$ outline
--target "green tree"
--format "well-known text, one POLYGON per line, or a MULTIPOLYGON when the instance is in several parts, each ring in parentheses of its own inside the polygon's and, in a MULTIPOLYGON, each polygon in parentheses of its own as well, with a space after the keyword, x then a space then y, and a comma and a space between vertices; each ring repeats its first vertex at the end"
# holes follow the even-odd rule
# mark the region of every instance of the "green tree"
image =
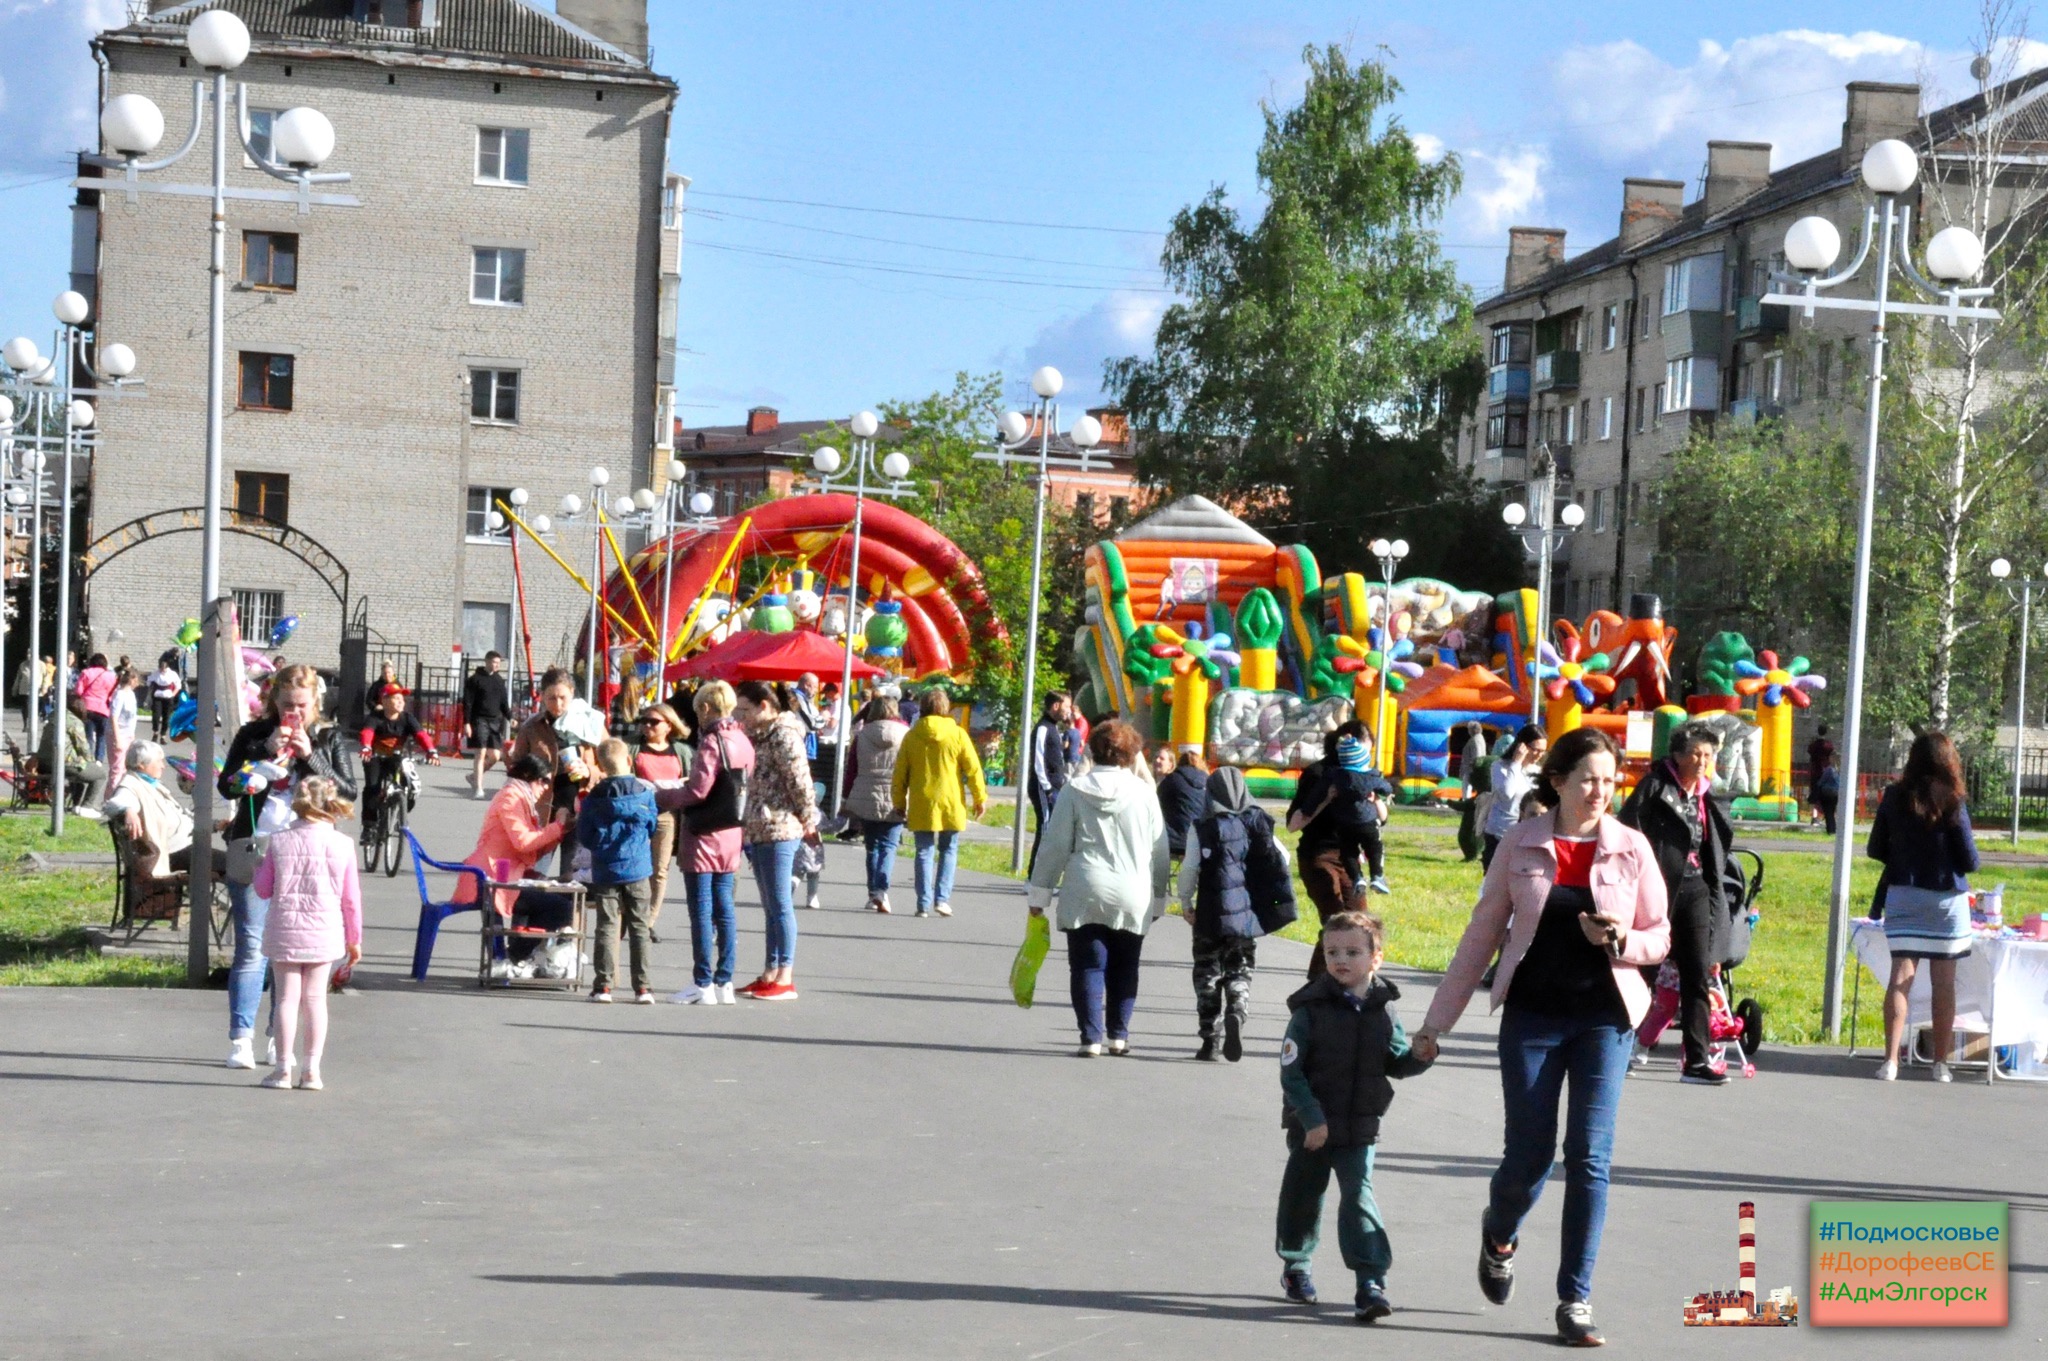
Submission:
POLYGON ((1219 187, 1175 216, 1160 262, 1168 280, 1185 299, 1164 312, 1150 356, 1118 358, 1105 366, 1105 384, 1138 431, 1141 475, 1174 496, 1195 492, 1217 499, 1285 539, 1306 542, 1334 569, 1366 565, 1365 544, 1378 534, 1401 534, 1417 546, 1407 570, 1489 588, 1520 580, 1521 563, 1488 498, 1448 459, 1448 433, 1457 413, 1468 408, 1481 378, 1469 294, 1441 252, 1436 225, 1463 181, 1456 155, 1427 162, 1391 109, 1402 87, 1377 55, 1357 62, 1335 45, 1303 52, 1310 75, 1300 103, 1284 111, 1267 104, 1256 175, 1267 202, 1256 223, 1244 220, 1219 187))
MULTIPOLYGON (((919 398, 886 402, 877 410, 884 427, 878 439, 883 450, 899 450, 910 457, 917 494, 895 502, 945 534, 981 568, 995 612, 1008 632, 1008 640, 977 642, 973 694, 1003 726, 1013 722, 1022 690, 1022 665, 1027 631, 1034 503, 1033 486, 1023 470, 973 458, 991 449, 1003 405, 1001 375, 958 372, 951 388, 919 398)), ((1067 684, 1067 645, 1080 623, 1082 603, 1082 555, 1094 536, 1067 507, 1048 501, 1036 677, 1038 693, 1067 684)), ((807 444, 846 448, 851 434, 837 425, 812 436, 807 444)))

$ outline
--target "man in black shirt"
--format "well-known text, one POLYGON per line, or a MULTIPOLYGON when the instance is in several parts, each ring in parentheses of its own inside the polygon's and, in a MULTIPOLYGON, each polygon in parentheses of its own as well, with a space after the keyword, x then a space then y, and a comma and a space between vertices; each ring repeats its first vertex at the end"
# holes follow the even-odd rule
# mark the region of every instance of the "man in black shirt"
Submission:
POLYGON ((1045 697, 1041 717, 1032 729, 1027 793, 1035 818, 1035 828, 1029 864, 1034 866, 1039 842, 1053 806, 1068 779, 1073 762, 1069 761, 1066 739, 1070 714, 1071 699, 1064 691, 1053 691, 1045 697))
POLYGON ((486 654, 484 667, 471 672, 465 681, 463 692, 464 737, 473 754, 472 797, 479 800, 487 797, 483 787, 483 777, 491 766, 503 763, 505 740, 511 715, 508 685, 502 670, 503 659, 500 653, 491 651, 486 654))

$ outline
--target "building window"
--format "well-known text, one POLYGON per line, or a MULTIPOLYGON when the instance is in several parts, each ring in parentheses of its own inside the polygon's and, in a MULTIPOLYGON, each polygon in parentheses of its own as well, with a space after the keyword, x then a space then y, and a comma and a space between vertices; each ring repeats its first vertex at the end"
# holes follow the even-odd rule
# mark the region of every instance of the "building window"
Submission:
POLYGON ((1115 524, 1121 524, 1128 519, 1129 511, 1129 498, 1124 496, 1112 496, 1110 500, 1110 523, 1115 524))
POLYGON ((423 0, 360 0, 361 21, 372 26, 399 28, 419 28, 423 22, 423 0))
POLYGON ((1664 311, 1666 315, 1692 310, 1719 310, 1723 291, 1723 270, 1721 253, 1715 252, 1679 261, 1667 267, 1664 311))
POLYGON ((1761 396, 1764 401, 1774 406, 1779 405, 1782 401, 1783 354, 1772 354, 1765 357, 1763 364, 1763 378, 1761 396))
POLYGON ((240 634, 243 639, 267 639, 284 614, 282 591, 237 588, 232 590, 232 598, 237 614, 240 634))
POLYGON ((1486 444, 1489 451, 1496 451, 1506 447, 1521 448, 1527 445, 1527 414, 1520 411, 1500 411, 1489 414, 1486 430, 1486 444))
POLYGON ((1613 412, 1614 400, 1612 396, 1602 397, 1600 432, 1599 438, 1604 441, 1612 438, 1613 432, 1613 412))
POLYGON ((1616 347, 1618 336, 1619 304, 1607 304, 1602 309, 1601 318, 1602 350, 1612 350, 1616 347))
POLYGON ((1666 399, 1667 387, 1665 383, 1657 383, 1653 389, 1653 399, 1651 420, 1654 423, 1666 409, 1666 399))
POLYGON ((465 537, 469 542, 490 543, 508 542, 510 533, 509 525, 502 521, 501 501, 509 505, 510 488, 472 486, 467 489, 467 499, 465 521, 465 537), (501 521, 494 529, 490 518, 495 512, 501 516, 501 521))
POLYGON ((1639 335, 1641 339, 1647 339, 1651 336, 1655 314, 1653 307, 1632 303, 1632 311, 1639 321, 1639 335))
POLYGON ((1089 492, 1078 492, 1074 501, 1074 509, 1077 519, 1085 526, 1093 525, 1095 520, 1094 495, 1089 492))
POLYGON ((237 522, 288 522, 289 478, 287 474, 238 471, 234 474, 234 512, 237 522))
POLYGON ((511 369, 471 369, 470 373, 471 385, 471 416, 474 421, 510 424, 518 422, 519 384, 520 371, 511 369))
POLYGON ((1791 402, 1796 403, 1803 402, 1805 395, 1805 384, 1806 380, 1804 356, 1795 350, 1791 358, 1791 402))
POLYGON ((476 248, 473 253, 472 288, 471 298, 474 303, 513 306, 523 305, 523 291, 526 251, 514 248, 476 248))
POLYGON ((1639 386, 1634 392, 1634 427, 1636 433, 1643 433, 1646 429, 1648 415, 1645 389, 1639 386))
POLYGON ((294 357, 287 355, 241 352, 239 356, 240 368, 239 409, 289 412, 293 405, 294 357))
POLYGON ((1607 530, 1610 505, 1610 492, 1606 489, 1594 489, 1592 496, 1592 529, 1595 534, 1603 533, 1607 530))
POLYGON ((509 603, 464 601, 462 609, 462 643, 465 657, 472 666, 481 667, 487 654, 494 651, 502 655, 510 651, 511 621, 511 607, 509 603))
POLYGON ((299 238, 296 234, 253 231, 245 231, 243 235, 244 253, 242 282, 250 287, 268 291, 293 291, 296 287, 299 238))
POLYGON ((1581 400, 1579 405, 1576 434, 1579 439, 1589 439, 1592 419, 1592 403, 1590 398, 1581 400))
POLYGON ((529 178, 529 158, 530 130, 521 128, 487 128, 478 129, 475 178, 478 183, 506 185, 527 185, 529 178))
POLYGON ((1816 356, 1814 383, 1814 395, 1819 399, 1827 399, 1830 394, 1832 359, 1832 351, 1823 345, 1816 356))
MULTIPOLYGON (((271 161, 274 155, 272 139, 272 132, 275 120, 282 110, 272 109, 249 109, 244 128, 247 147, 265 162, 271 161)), ((244 162, 253 168, 255 162, 245 155, 244 162)))
POLYGON ((1630 524, 1638 526, 1641 522, 1641 483, 1632 483, 1628 490, 1628 520, 1630 524))

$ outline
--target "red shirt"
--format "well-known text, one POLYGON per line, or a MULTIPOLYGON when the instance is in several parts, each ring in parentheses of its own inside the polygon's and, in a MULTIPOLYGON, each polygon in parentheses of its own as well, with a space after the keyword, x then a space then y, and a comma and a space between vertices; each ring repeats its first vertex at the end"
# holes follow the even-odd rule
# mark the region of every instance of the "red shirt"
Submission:
POLYGON ((1571 838, 1556 836, 1554 840, 1558 871, 1554 886, 1572 888, 1589 888, 1591 869, 1597 847, 1597 837, 1571 838))

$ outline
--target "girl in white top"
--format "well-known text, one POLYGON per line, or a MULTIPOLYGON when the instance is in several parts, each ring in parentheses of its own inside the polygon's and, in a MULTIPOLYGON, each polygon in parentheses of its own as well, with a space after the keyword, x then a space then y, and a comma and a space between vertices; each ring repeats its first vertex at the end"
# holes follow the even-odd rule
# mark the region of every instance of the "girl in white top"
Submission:
POLYGON ((135 742, 138 714, 138 691, 142 681, 141 675, 131 667, 124 667, 117 673, 115 690, 110 702, 111 730, 108 790, 117 787, 123 774, 128 748, 135 742))
POLYGON ((152 739, 160 743, 164 740, 176 701, 183 688, 183 679, 172 660, 176 653, 167 653, 149 679, 152 717, 152 739))

